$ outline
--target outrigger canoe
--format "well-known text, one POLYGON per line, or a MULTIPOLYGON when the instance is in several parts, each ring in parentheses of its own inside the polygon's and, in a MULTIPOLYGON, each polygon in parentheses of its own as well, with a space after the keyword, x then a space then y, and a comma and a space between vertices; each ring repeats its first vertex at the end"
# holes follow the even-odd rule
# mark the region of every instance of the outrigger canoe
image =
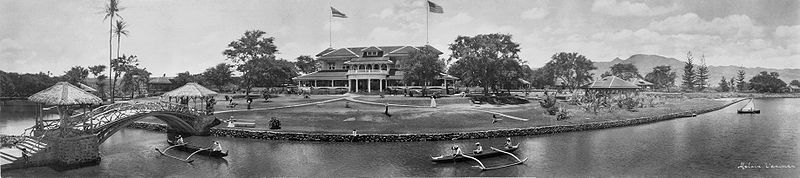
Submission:
MULTIPOLYGON (((436 162, 446 162, 461 161, 465 161, 472 160, 472 159, 464 156, 458 155, 443 155, 441 156, 431 157, 431 161, 436 162)), ((471 152, 467 153, 464 154, 464 155, 476 158, 481 158, 497 156, 506 155, 505 153, 498 151, 493 150, 489 149, 491 150, 485 150, 481 153, 476 154, 471 152)), ((509 148, 504 147, 504 148, 499 150, 501 150, 507 152, 513 152, 518 149, 519 145, 519 142, 518 144, 509 148)))
MULTIPOLYGON (((172 149, 174 149, 190 153, 193 153, 198 152, 195 154, 213 157, 224 157, 228 155, 228 151, 226 150, 225 152, 219 151, 213 151, 209 148, 204 147, 200 147, 187 144, 177 146, 172 149)), ((178 145, 172 141, 168 141, 168 142, 171 146, 178 145)))

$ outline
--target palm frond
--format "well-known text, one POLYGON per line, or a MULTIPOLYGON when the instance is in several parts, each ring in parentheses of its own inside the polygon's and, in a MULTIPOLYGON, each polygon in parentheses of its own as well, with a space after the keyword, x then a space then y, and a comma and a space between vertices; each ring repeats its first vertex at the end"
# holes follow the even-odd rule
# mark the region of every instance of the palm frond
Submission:
POLYGON ((129 35, 129 31, 127 29, 128 25, 126 22, 119 20, 115 21, 117 22, 115 26, 114 27, 114 33, 118 36, 122 35, 127 36, 129 35))

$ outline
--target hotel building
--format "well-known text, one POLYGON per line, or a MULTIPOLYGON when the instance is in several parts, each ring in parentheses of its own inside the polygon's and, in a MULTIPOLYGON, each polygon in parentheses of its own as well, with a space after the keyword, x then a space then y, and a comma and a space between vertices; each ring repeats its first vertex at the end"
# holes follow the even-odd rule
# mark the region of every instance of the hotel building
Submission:
MULTIPOLYGON (((426 48, 430 49, 438 54, 443 54, 439 50, 429 45, 416 47, 412 46, 386 46, 352 47, 334 49, 330 48, 324 50, 316 55, 320 68, 318 71, 293 78, 297 82, 299 87, 307 87, 317 91, 326 90, 333 92, 383 92, 389 90, 396 90, 421 89, 423 84, 411 83, 404 83, 403 80, 404 71, 399 70, 400 61, 405 60, 410 60, 410 53, 426 48)), ((441 73, 435 82, 428 84, 428 89, 442 93, 446 90, 451 93, 453 84, 458 78, 442 73, 441 73)))

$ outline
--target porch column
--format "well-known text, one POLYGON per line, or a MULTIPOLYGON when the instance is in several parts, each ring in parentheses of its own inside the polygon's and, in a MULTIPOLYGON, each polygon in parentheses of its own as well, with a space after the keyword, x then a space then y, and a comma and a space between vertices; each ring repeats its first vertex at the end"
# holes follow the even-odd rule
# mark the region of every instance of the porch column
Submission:
POLYGON ((348 79, 348 83, 347 88, 348 86, 348 92, 352 92, 352 87, 351 89, 352 85, 352 79, 348 79))
POLYGON ((334 87, 334 80, 331 80, 331 87, 334 87))
POLYGON ((371 92, 371 79, 367 79, 367 92, 371 92))
POLYGON ((359 88, 358 79, 355 79, 355 85, 354 89, 355 87, 355 92, 358 92, 359 90, 358 86, 359 88))
POLYGON ((314 87, 317 87, 317 80, 314 80, 314 87))
POLYGON ((383 86, 385 82, 384 79, 379 79, 380 89, 380 90, 378 91, 383 92, 383 88, 385 88, 383 86))

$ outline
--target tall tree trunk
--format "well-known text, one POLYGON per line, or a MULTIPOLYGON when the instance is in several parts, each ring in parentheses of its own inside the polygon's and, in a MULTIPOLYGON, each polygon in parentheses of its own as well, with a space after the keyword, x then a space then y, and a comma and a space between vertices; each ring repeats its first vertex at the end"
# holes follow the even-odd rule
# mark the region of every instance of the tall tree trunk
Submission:
MULTIPOLYGON (((113 60, 112 52, 113 48, 112 46, 113 32, 113 21, 114 15, 111 15, 109 21, 109 68, 109 76, 111 76, 113 72, 112 62, 113 60)), ((110 94, 111 94, 110 100, 113 104, 114 101, 115 91, 115 81, 109 85, 111 90, 110 94)), ((116 80, 116 76, 115 79, 113 80, 116 80)))

